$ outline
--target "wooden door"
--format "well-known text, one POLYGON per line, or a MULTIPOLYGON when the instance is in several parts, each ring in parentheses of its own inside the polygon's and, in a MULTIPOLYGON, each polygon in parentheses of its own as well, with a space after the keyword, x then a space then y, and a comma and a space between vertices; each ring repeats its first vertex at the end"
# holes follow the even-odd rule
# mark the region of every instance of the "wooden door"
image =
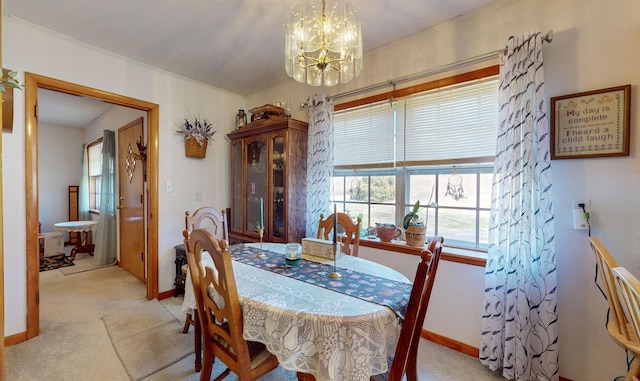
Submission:
POLYGON ((120 234, 120 266, 141 280, 145 283, 145 242, 144 185, 143 168, 147 163, 136 156, 138 152, 136 141, 143 141, 143 119, 140 118, 118 130, 118 140, 119 198, 118 202, 120 234))

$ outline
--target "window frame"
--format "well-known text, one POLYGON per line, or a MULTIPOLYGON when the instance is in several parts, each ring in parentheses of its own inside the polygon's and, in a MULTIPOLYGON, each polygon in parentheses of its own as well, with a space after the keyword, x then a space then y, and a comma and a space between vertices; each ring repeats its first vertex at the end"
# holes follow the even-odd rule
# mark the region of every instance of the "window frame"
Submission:
MULTIPOLYGON (((345 197, 340 199, 332 197, 331 202, 337 205, 340 210, 351 213, 350 205, 364 205, 367 209, 362 221, 362 228, 365 229, 369 226, 374 226, 375 222, 393 222, 397 224, 412 207, 415 201, 411 199, 409 185, 411 175, 436 175, 435 199, 431 200, 436 204, 429 207, 429 225, 431 225, 431 220, 435 221, 435 226, 427 226, 428 230, 438 236, 441 228, 437 223, 441 212, 449 210, 472 211, 475 215, 475 237, 474 246, 469 246, 467 241, 448 239, 447 245, 465 249, 486 251, 488 244, 482 241, 480 229, 482 212, 490 212, 490 206, 482 205, 480 196, 481 174, 493 174, 493 163, 485 163, 456 168, 454 173, 450 166, 398 168, 392 171, 377 169, 343 170, 334 170, 332 179, 343 178, 342 184, 345 197), (475 176, 473 187, 476 200, 473 206, 465 206, 443 205, 437 195, 442 193, 448 178, 453 174, 467 175, 471 174, 475 176), (371 201, 371 176, 395 176, 395 202, 389 202, 371 201), (367 199, 363 201, 347 199, 348 190, 347 177, 367 177, 368 186, 367 199), (372 221, 371 205, 392 205, 395 209, 395 221, 372 221)), ((421 205, 427 205, 427 201, 421 199, 421 205)), ((465 189, 470 190, 469 184, 465 184, 465 189)))
MULTIPOLYGON (((101 193, 99 188, 101 187, 101 180, 102 174, 93 176, 91 174, 91 148, 98 145, 102 145, 103 141, 103 137, 100 137, 87 145, 87 162, 89 167, 87 172, 89 188, 89 212, 93 214, 99 214, 100 204, 100 197, 101 193)), ((100 156, 102 150, 100 148, 100 156)))
MULTIPOLYGON (((408 162, 396 163, 400 167, 392 168, 385 166, 375 165, 371 167, 365 165, 335 166, 333 178, 343 177, 343 184, 345 195, 343 200, 335 200, 332 192, 332 202, 341 206, 344 212, 349 204, 367 204, 368 211, 367 216, 371 218, 371 193, 369 188, 367 203, 350 201, 346 198, 346 177, 357 176, 367 176, 370 182, 371 176, 382 175, 388 175, 395 170, 396 193, 394 205, 397 224, 414 204, 406 201, 409 197, 409 181, 411 173, 434 173, 437 177, 451 175, 452 165, 455 170, 459 166, 458 173, 476 173, 476 204, 474 208, 436 205, 434 209, 434 217, 437 221, 439 210, 473 210, 475 214, 475 241, 474 246, 469 246, 460 241, 452 240, 445 241, 445 246, 462 249, 462 253, 467 251, 486 253, 488 245, 480 242, 480 213, 490 211, 490 206, 480 206, 480 195, 479 191, 481 174, 493 173, 495 156, 486 157, 467 159, 439 160, 427 162, 408 162)), ((335 105, 334 112, 381 102, 386 99, 405 97, 446 86, 461 85, 467 82, 499 75, 499 66, 493 66, 417 85, 335 105)), ((363 221, 364 230, 376 221, 363 221)), ((361 240, 368 246, 366 236, 361 240)), ((394 245, 395 243, 383 243, 394 245)))

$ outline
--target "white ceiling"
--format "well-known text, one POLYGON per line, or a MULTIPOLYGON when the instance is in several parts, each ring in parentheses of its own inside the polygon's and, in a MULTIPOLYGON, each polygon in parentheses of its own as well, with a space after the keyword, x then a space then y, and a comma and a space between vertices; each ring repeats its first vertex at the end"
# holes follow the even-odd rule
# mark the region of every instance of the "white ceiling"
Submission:
POLYGON ((38 89, 38 119, 40 123, 79 128, 85 128, 111 108, 118 106, 105 102, 86 97, 72 95, 45 89, 38 89))
MULTIPOLYGON (((84 42, 153 66, 204 82, 229 91, 245 95, 267 88, 288 79, 284 70, 284 24, 288 11, 296 0, 36 0, 3 0, 3 12, 7 15, 15 16, 84 42)), ((360 9, 363 24, 363 43, 365 52, 501 0, 353 0, 360 9)))

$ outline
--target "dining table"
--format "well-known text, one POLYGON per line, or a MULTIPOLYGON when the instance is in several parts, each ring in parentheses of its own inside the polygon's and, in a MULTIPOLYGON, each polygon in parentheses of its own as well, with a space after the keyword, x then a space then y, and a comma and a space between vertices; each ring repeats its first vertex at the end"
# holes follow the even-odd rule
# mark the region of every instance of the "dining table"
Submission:
POLYGON ((95 232, 97 229, 98 221, 85 220, 83 221, 69 221, 56 223, 52 226, 54 230, 66 232, 78 232, 79 236, 76 240, 76 246, 72 249, 69 258, 73 262, 78 253, 87 253, 93 256, 94 244, 90 243, 89 236, 89 232, 95 232))
MULTIPOLYGON (((335 260, 303 253, 302 266, 293 268, 285 266, 286 244, 272 243, 249 243, 229 246, 243 317, 243 336, 246 340, 260 342, 277 357, 282 368, 298 372, 299 379, 303 375, 313 375, 316 381, 367 381, 373 375, 385 373, 388 369, 388 357, 394 353, 400 331, 403 310, 409 298, 411 283, 404 275, 388 267, 362 258, 344 255, 335 260), (265 253, 266 259, 254 258, 257 251, 265 253), (329 275, 336 272, 343 275, 337 278, 329 275)), ((191 277, 188 271, 182 310, 189 313, 198 312, 191 277)), ((201 346, 201 332, 196 314, 195 336, 196 370, 200 370, 201 346)), ((213 267, 213 262, 208 253, 202 253, 202 266, 213 267)))

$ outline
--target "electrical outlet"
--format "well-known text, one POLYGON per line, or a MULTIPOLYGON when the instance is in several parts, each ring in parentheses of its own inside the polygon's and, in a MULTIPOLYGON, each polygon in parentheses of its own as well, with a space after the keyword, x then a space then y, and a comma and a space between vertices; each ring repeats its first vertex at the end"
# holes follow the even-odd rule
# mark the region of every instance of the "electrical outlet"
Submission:
POLYGON ((197 201, 201 201, 201 192, 200 190, 196 190, 195 193, 195 200, 197 201))
POLYGON ((585 213, 590 213, 590 200, 586 200, 574 199, 572 203, 572 207, 573 229, 589 229, 590 217, 589 220, 585 217, 585 213), (580 206, 584 204, 584 208, 580 206))
POLYGON ((590 200, 574 199, 573 198, 572 205, 572 209, 577 209, 582 210, 582 208, 580 205, 580 204, 584 204, 586 212, 590 210, 590 200))

